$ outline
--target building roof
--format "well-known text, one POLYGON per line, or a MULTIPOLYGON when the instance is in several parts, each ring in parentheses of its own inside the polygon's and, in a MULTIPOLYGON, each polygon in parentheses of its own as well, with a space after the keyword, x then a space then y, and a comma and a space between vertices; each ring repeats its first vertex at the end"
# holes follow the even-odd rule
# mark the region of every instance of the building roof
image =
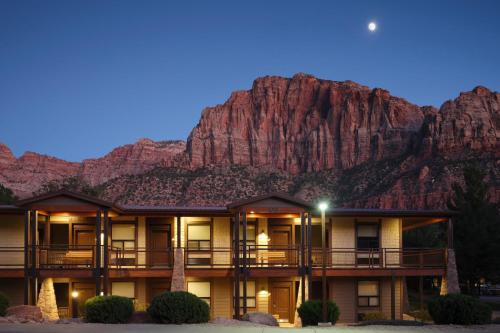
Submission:
MULTIPOLYGON (((119 205, 80 193, 64 190, 57 191, 17 201, 14 205, 0 205, 0 212, 5 213, 21 213, 32 205, 36 203, 63 196, 104 208, 108 208, 113 210, 120 214, 176 214, 181 215, 185 214, 198 215, 204 214, 221 215, 228 215, 240 208, 247 207, 268 200, 274 200, 281 201, 289 205, 298 207, 307 211, 311 211, 314 215, 318 210, 310 203, 288 195, 280 193, 272 193, 247 199, 236 201, 225 206, 163 206, 119 205)), ((372 216, 417 217, 434 217, 445 218, 457 215, 457 213, 449 210, 415 210, 393 209, 334 208, 325 212, 329 216, 372 216)))

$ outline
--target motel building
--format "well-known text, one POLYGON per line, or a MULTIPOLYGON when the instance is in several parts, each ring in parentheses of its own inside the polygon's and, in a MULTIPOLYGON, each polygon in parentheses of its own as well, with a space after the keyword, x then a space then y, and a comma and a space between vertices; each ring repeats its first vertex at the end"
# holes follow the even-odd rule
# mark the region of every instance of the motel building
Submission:
POLYGON ((142 206, 121 206, 84 195, 63 190, 18 201, 15 205, 0 205, 0 290, 10 297, 11 305, 36 304, 47 292, 54 293, 59 317, 81 316, 85 300, 96 295, 120 295, 133 299, 137 306, 145 308, 157 294, 170 290, 187 290, 209 303, 212 317, 238 318, 245 313, 258 311, 273 314, 279 322, 292 324, 297 321, 296 308, 307 299, 321 299, 324 293, 340 307, 340 322, 356 322, 364 312, 383 312, 389 319, 402 319, 404 296, 403 278, 419 276, 421 289, 423 276, 443 277, 442 292, 446 293, 456 275, 453 253, 451 211, 432 211, 329 208, 322 213, 317 206, 282 194, 271 194, 216 207, 142 206), (447 223, 449 232, 447 249, 403 248, 403 232, 434 223, 447 223), (322 246, 322 231, 326 237, 322 246))

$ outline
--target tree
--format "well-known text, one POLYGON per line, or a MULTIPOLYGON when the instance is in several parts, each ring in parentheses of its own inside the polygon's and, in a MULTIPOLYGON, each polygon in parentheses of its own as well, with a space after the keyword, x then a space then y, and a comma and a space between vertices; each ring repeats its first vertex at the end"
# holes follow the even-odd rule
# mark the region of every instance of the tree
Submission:
POLYGON ((0 204, 10 204, 14 203, 17 199, 17 197, 13 194, 12 190, 0 184, 0 204))
POLYGON ((458 273, 461 284, 465 285, 467 294, 474 293, 474 286, 478 286, 481 278, 491 281, 497 281, 500 276, 500 216, 498 203, 492 203, 488 194, 488 188, 484 180, 486 173, 476 165, 470 165, 463 168, 464 187, 457 183, 452 184, 453 193, 448 203, 448 208, 460 212, 454 220, 454 244, 458 273))

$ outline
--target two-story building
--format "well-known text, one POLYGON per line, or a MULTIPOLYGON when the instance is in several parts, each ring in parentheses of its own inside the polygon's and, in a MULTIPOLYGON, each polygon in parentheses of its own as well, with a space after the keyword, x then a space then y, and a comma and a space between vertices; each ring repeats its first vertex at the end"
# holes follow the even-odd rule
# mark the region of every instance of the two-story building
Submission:
POLYGON ((447 249, 408 249, 403 246, 403 231, 440 222, 448 223, 451 236, 451 212, 365 209, 329 209, 322 220, 319 210, 309 203, 280 194, 273 194, 237 202, 221 207, 120 206, 84 195, 64 190, 19 201, 14 205, 0 205, 0 290, 8 295, 12 304, 36 304, 41 284, 46 280, 53 286, 60 317, 75 315, 71 305, 73 293, 80 304, 94 295, 121 295, 134 299, 138 307, 145 307, 155 295, 168 290, 186 290, 199 296, 209 304, 212 317, 237 317, 246 312, 257 311, 271 313, 282 322, 293 323, 296 319, 296 307, 307 299, 320 299, 324 292, 339 305, 341 322, 355 322, 363 312, 383 311, 388 318, 401 319, 403 312, 403 277, 448 276, 447 253, 452 247, 452 236, 447 249), (323 249, 321 238, 323 221, 325 226, 325 245, 323 249), (326 276, 326 287, 321 282, 322 276, 326 276))

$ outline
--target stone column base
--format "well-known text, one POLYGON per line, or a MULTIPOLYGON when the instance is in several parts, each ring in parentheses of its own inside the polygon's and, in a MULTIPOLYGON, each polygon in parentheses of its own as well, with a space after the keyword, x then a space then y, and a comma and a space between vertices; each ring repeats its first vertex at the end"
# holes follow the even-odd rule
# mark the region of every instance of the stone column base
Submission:
POLYGON ((185 291, 185 283, 184 260, 184 253, 182 248, 175 248, 174 253, 174 264, 172 277, 171 284, 171 291, 185 291))

